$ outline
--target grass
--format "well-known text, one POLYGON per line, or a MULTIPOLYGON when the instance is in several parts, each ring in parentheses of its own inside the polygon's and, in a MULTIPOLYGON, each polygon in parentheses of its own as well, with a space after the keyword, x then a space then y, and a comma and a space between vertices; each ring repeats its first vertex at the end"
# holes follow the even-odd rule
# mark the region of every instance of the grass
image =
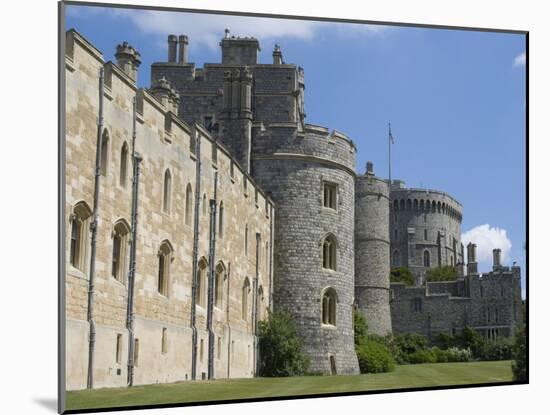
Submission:
POLYGON ((184 382, 139 386, 128 388, 119 388, 73 391, 67 393, 67 409, 91 409, 126 406, 183 403, 258 398, 350 392, 373 391, 377 390, 492 383, 512 381, 511 361, 495 361, 491 362, 450 363, 407 365, 397 366, 395 371, 387 373, 346 376, 314 376, 283 378, 261 378, 184 382))

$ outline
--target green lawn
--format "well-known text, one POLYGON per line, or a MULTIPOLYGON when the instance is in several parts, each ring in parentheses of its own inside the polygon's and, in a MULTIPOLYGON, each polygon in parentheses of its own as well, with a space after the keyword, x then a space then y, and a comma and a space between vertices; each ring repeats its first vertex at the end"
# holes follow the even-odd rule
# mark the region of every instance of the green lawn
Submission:
POLYGON ((67 410, 80 409, 140 405, 198 402, 222 400, 256 398, 346 392, 369 391, 399 388, 410 388, 503 382, 512 381, 511 361, 496 361, 494 362, 447 363, 396 366, 395 372, 349 376, 315 376, 284 378, 262 378, 185 382, 140 386, 129 388, 115 388, 67 392, 67 410))

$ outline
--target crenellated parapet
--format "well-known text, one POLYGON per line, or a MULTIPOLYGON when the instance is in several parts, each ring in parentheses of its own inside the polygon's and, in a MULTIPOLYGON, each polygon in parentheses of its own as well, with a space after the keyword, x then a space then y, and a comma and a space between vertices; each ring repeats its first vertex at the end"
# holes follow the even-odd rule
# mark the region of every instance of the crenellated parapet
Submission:
POLYGON ((352 140, 342 133, 335 130, 331 131, 324 127, 306 124, 304 131, 299 123, 271 123, 266 126, 262 123, 254 123, 253 128, 252 159, 256 160, 267 159, 283 159, 304 160, 345 170, 355 177, 355 167, 356 147, 352 140))

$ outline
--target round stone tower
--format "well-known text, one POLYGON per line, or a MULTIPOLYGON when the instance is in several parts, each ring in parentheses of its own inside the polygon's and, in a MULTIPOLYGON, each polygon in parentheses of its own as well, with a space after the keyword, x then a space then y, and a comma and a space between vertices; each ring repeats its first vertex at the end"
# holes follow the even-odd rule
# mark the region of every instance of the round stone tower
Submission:
POLYGON ((359 372, 354 346, 353 323, 354 276, 354 200, 355 162, 356 150, 352 141, 342 134, 322 127, 292 123, 278 123, 264 126, 253 133, 252 173, 255 179, 270 195, 275 202, 274 281, 273 301, 275 310, 288 310, 293 316, 306 353, 310 356, 310 371, 325 374, 355 374, 359 372))
POLYGON ((437 190, 406 188, 401 180, 393 180, 390 196, 391 200, 390 235, 391 241, 391 267, 403 266, 409 268, 417 279, 417 284, 422 281, 428 269, 443 266, 454 266, 464 263, 464 248, 461 242, 461 225, 463 210, 462 205, 448 194, 437 190))
POLYGON ((390 251, 389 228, 389 209, 390 203, 388 182, 373 175, 372 163, 368 162, 366 174, 357 176, 355 187, 355 294, 356 304, 359 310, 367 320, 369 332, 380 335, 385 335, 392 332, 390 305, 390 251))

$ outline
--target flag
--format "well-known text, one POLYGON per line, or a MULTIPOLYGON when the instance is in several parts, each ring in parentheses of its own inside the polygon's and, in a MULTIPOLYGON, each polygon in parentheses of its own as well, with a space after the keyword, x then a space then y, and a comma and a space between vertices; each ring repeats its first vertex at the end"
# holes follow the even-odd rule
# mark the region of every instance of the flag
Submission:
POLYGON ((391 132, 391 126, 389 129, 389 138, 392 144, 395 144, 395 141, 393 136, 391 132))

